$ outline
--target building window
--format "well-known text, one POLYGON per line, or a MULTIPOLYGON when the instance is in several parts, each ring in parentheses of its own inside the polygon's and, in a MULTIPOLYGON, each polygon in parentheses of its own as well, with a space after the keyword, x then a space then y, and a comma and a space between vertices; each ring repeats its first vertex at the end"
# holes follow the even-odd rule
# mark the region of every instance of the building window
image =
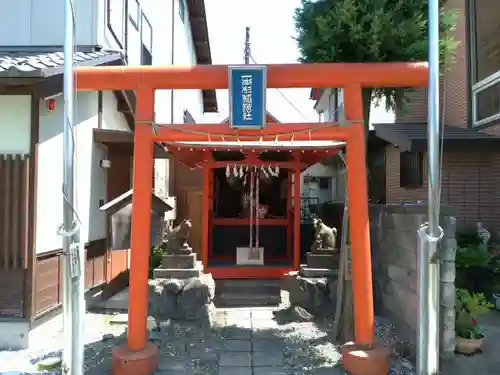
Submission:
POLYGON ((185 5, 184 0, 179 0, 179 15, 182 22, 184 22, 185 18, 185 5))
POLYGON ((152 28, 150 23, 146 16, 142 13, 141 30, 141 65, 152 65, 153 61, 152 60, 152 49, 153 41, 152 28))
POLYGON ((140 6, 138 0, 129 0, 128 3, 128 18, 137 31, 138 29, 139 31, 139 23, 141 15, 141 11, 140 6))
POLYGON ((419 152, 409 152, 405 151, 400 153, 400 187, 405 188, 418 188, 422 187, 423 183, 423 153, 419 152))
POLYGON ((106 12, 107 16, 107 26, 113 37, 120 47, 123 48, 125 44, 125 32, 126 28, 125 23, 126 18, 125 15, 125 0, 108 0, 106 12))
POLYGON ((498 37, 500 30, 500 25, 497 20, 500 19, 500 8, 497 0, 469 0, 469 44, 472 86, 472 120, 473 126, 478 126, 487 124, 498 123, 500 119, 500 39, 498 37))

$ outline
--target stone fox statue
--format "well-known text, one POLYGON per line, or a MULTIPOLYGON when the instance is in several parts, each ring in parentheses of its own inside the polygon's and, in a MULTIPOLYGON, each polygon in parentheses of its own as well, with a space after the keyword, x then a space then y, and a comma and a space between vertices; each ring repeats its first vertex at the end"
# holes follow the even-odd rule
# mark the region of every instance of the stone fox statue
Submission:
POLYGON ((331 228, 324 224, 320 218, 313 218, 313 226, 315 230, 315 239, 311 249, 312 252, 330 251, 330 252, 335 250, 337 233, 337 229, 335 227, 331 227, 331 228))
POLYGON ((167 227, 166 232, 164 236, 164 242, 166 242, 166 246, 168 254, 189 254, 193 251, 188 242, 192 226, 192 223, 190 219, 184 219, 177 227, 173 228, 167 227))

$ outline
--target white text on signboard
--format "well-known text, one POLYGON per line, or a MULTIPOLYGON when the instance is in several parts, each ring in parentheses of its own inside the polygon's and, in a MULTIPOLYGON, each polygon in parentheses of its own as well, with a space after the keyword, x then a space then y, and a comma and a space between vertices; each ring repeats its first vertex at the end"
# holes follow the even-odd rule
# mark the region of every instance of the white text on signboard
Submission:
POLYGON ((243 120, 248 121, 252 121, 252 76, 248 75, 241 76, 242 95, 243 113, 243 120))

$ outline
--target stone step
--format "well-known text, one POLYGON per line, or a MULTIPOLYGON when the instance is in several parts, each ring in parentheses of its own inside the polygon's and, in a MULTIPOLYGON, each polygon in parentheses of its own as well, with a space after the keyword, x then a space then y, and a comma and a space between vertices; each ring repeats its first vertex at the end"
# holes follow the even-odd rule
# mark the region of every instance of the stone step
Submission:
POLYGON ((280 280, 258 279, 220 279, 216 281, 216 299, 215 301, 217 306, 236 307, 267 306, 278 305, 281 301, 281 287, 280 280))
POLYGON ((203 266, 200 261, 196 261, 196 268, 190 269, 175 269, 157 268, 153 270, 153 278, 173 278, 184 279, 192 277, 199 277, 203 272, 203 266))
POLYGON ((243 289, 248 290, 265 288, 266 289, 280 289, 280 280, 270 279, 216 279, 216 287, 222 289, 243 289))
POLYGON ((268 306, 278 306, 281 302, 281 295, 274 293, 264 293, 254 292, 252 293, 224 292, 220 294, 216 294, 215 303, 216 307, 220 308, 227 307, 245 307, 268 306))
POLYGON ((299 268, 299 273, 301 276, 315 278, 325 277, 329 277, 333 278, 338 277, 339 271, 338 269, 316 268, 312 268, 302 264, 299 268))

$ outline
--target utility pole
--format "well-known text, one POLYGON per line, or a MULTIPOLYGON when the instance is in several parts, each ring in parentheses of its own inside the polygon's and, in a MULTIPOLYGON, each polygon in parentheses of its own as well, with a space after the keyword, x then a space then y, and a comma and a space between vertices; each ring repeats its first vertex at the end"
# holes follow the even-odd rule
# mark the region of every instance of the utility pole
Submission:
POLYGON ((64 105, 63 146, 63 224, 58 233, 63 236, 63 250, 64 254, 63 269, 63 319, 64 341, 62 361, 63 373, 70 375, 83 375, 84 350, 83 333, 83 320, 85 316, 83 269, 84 265, 83 256, 83 249, 79 243, 79 222, 75 214, 74 203, 74 163, 75 139, 74 135, 75 113, 74 106, 75 90, 73 64, 75 25, 73 0, 64 0, 64 22, 65 28, 64 51, 64 68, 63 83, 64 105))
POLYGON ((250 64, 250 27, 246 26, 245 42, 244 59, 244 63, 246 64, 250 64))
POLYGON ((434 375, 439 373, 439 341, 440 337, 439 320, 440 291, 439 287, 440 279, 440 261, 438 251, 438 242, 443 237, 443 232, 439 225, 440 197, 440 144, 439 107, 439 79, 440 75, 439 68, 439 0, 430 0, 428 4, 429 60, 428 99, 428 222, 418 229, 419 244, 418 267, 419 315, 417 357, 417 375, 434 375))

